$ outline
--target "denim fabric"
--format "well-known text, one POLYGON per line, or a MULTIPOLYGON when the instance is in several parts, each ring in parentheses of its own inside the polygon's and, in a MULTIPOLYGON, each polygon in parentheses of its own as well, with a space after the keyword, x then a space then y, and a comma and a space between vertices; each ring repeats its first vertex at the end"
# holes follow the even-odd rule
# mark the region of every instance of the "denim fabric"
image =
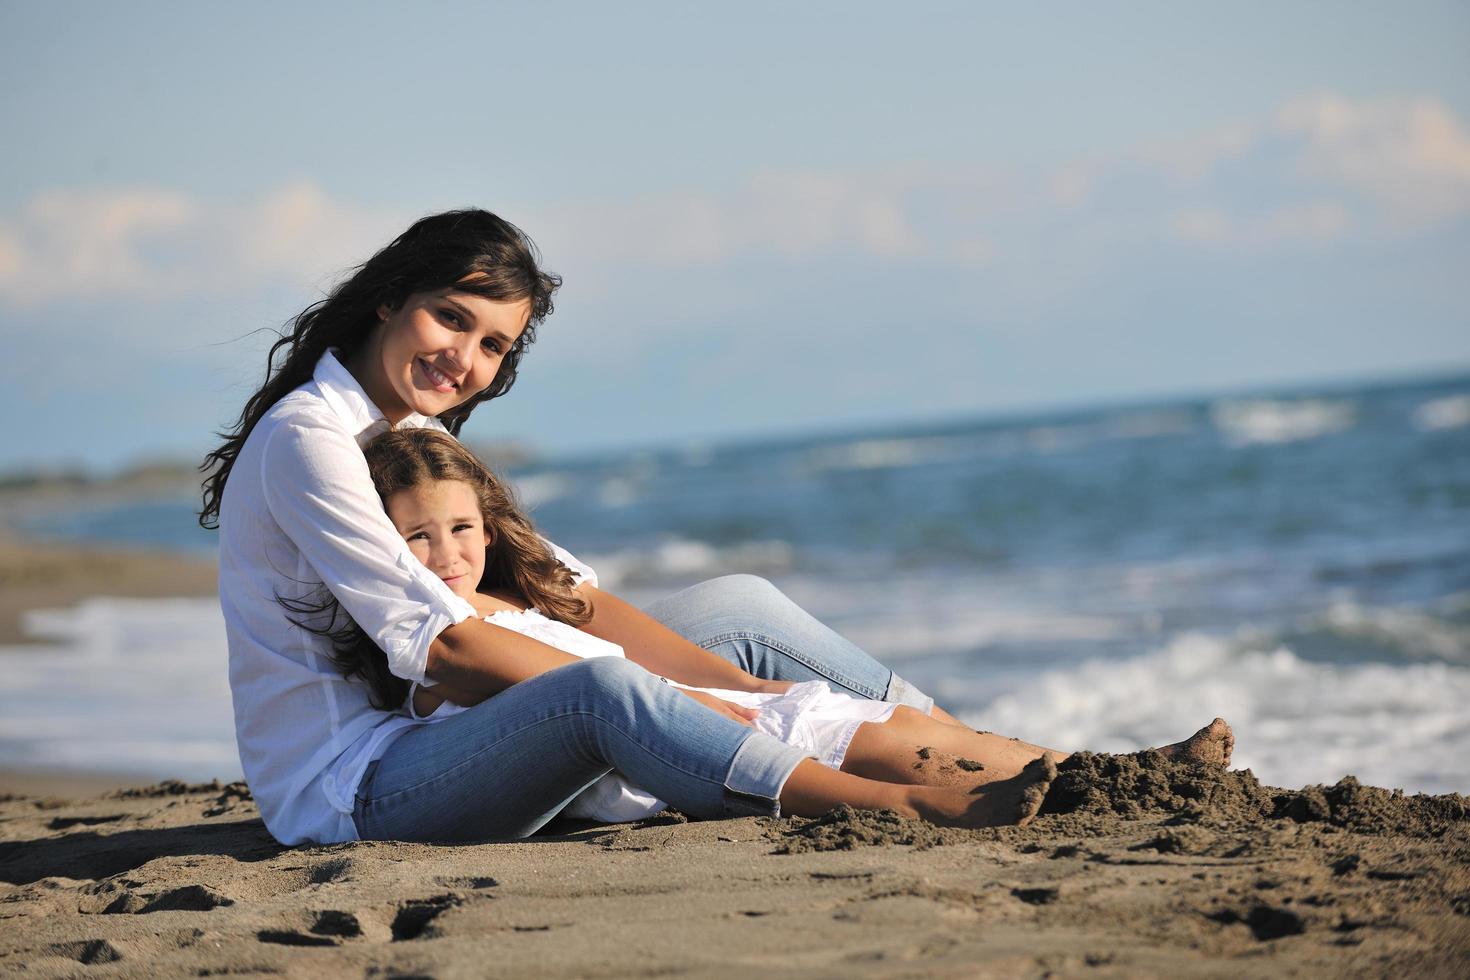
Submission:
POLYGON ((778 814, 780 789, 805 754, 707 708, 622 657, 598 657, 563 666, 516 685, 461 714, 404 732, 367 771, 358 788, 353 819, 360 838, 435 841, 520 838, 536 832, 586 787, 612 769, 691 816, 708 818, 778 814))
POLYGON ((821 679, 836 690, 869 699, 909 705, 929 714, 934 700, 876 661, 873 657, 808 614, 767 581, 753 575, 731 575, 703 582, 645 607, 644 611, 698 646, 708 649, 756 676, 772 680, 802 681, 821 679))

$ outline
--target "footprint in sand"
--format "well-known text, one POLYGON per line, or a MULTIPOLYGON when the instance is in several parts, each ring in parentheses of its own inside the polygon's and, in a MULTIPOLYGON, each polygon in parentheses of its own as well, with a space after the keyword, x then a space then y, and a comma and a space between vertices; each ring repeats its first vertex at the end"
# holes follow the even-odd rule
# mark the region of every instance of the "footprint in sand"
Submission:
POLYGON ((431 923, 449 909, 463 904, 464 900, 461 896, 453 894, 445 894, 426 899, 409 901, 401 905, 391 925, 392 940, 396 942, 426 938, 434 938, 437 934, 437 930, 430 930, 431 923), (427 930, 430 934, 425 936, 427 930))
POLYGON ((304 927, 262 929, 255 935, 259 942, 271 944, 293 946, 336 946, 344 941, 364 938, 373 941, 384 941, 390 938, 389 930, 378 920, 367 914, 334 909, 327 909, 311 913, 311 924, 304 927))
POLYGON ((201 884, 193 884, 168 890, 157 895, 139 909, 137 914, 143 914, 161 911, 209 911, 216 908, 234 906, 234 900, 201 884))
POLYGON ((46 949, 52 955, 68 958, 84 965, 95 965, 116 962, 123 959, 122 952, 106 939, 93 939, 54 944, 46 949))

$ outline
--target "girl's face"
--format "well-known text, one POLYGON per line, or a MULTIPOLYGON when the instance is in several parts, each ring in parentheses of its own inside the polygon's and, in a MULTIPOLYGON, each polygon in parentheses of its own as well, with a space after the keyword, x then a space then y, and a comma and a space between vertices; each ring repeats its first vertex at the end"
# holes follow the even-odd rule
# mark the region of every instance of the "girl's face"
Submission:
POLYGON ((388 516, 407 543, 412 554, 445 582, 455 594, 467 598, 474 594, 483 574, 490 537, 486 530, 474 489, 463 481, 436 481, 398 492, 384 502, 388 516))
POLYGON ((410 295, 397 310, 379 307, 380 323, 346 366, 392 425, 413 413, 434 417, 460 404, 491 385, 505 355, 524 330, 530 315, 530 299, 496 301, 452 288, 410 295))

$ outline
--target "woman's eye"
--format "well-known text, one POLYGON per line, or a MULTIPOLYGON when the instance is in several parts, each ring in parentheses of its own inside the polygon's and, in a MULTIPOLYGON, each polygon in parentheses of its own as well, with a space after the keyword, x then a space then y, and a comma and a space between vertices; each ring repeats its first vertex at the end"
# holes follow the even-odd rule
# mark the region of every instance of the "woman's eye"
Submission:
POLYGON ((491 338, 487 338, 482 342, 482 346, 488 351, 492 353, 499 353, 501 349, 499 342, 491 338))
POLYGON ((458 314, 450 310, 441 310, 441 316, 456 326, 461 325, 461 319, 458 314))

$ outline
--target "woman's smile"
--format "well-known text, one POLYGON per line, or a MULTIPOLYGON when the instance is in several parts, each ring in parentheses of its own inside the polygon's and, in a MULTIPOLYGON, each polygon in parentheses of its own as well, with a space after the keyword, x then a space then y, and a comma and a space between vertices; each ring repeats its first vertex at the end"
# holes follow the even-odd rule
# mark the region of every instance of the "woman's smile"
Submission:
POLYGON ((437 369, 424 358, 417 358, 416 362, 432 387, 436 390, 445 393, 449 393, 459 389, 459 383, 449 375, 437 369))
POLYGON ((377 310, 380 320, 371 337, 353 354, 346 366, 387 419, 395 425, 412 413, 433 417, 452 409, 492 385, 504 359, 520 337, 530 316, 530 300, 495 300, 451 287, 409 295, 397 309, 385 306, 377 310))

